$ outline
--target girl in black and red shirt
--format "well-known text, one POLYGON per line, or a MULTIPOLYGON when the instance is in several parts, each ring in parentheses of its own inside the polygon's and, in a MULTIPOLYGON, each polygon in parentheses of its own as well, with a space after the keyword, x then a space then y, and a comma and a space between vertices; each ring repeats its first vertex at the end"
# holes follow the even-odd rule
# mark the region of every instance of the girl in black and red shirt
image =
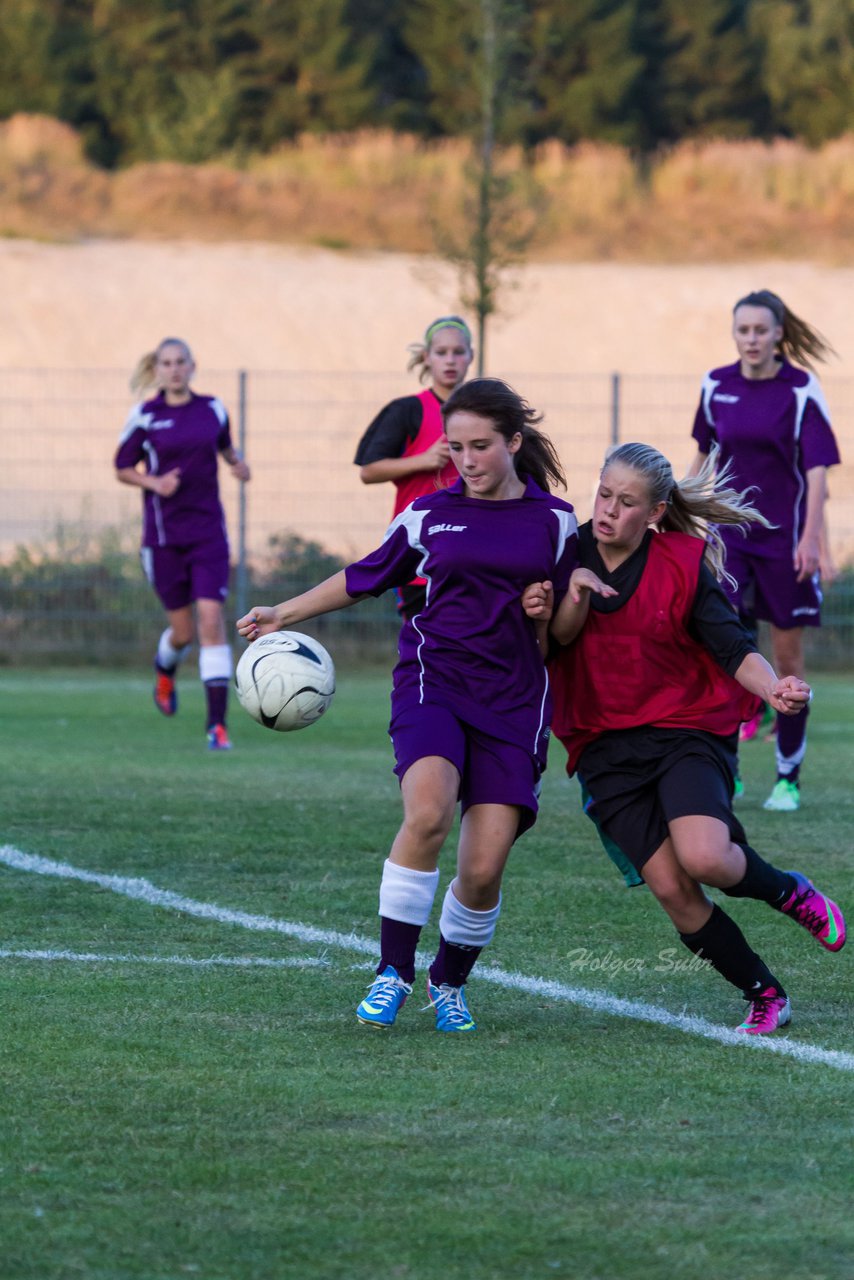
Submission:
MULTIPOLYGON (((739 1032, 765 1034, 790 1021, 790 1006, 783 986, 749 945, 735 922, 705 895, 703 884, 732 896, 761 899, 806 927, 828 951, 839 951, 846 940, 842 911, 801 873, 780 871, 753 851, 732 808, 738 729, 762 698, 782 716, 796 715, 812 697, 809 685, 794 675, 780 679, 755 647, 723 592, 723 544, 716 527, 764 520, 742 495, 726 487, 726 469, 715 479, 715 453, 695 476, 676 485, 668 459, 645 444, 626 444, 610 452, 599 480, 592 520, 579 531, 579 562, 613 590, 595 596, 581 586, 566 596, 551 620, 552 635, 564 647, 553 663, 554 731, 568 749, 568 772, 578 772, 591 795, 603 830, 628 856, 672 920, 684 944, 734 984, 751 1003, 739 1032)), ((530 587, 523 598, 528 615, 540 620, 553 612, 550 583, 530 587)))
MULTIPOLYGON (((450 456, 442 415, 442 406, 454 390, 464 381, 474 355, 469 328, 461 317, 453 315, 438 318, 428 327, 422 341, 410 345, 409 371, 418 368, 420 381, 430 381, 430 387, 419 394, 395 399, 383 408, 368 427, 359 444, 354 462, 360 467, 360 477, 365 485, 392 481, 396 487, 392 519, 418 497, 427 496, 454 483, 459 476, 450 456)), ((409 619, 423 607, 426 581, 419 577, 396 591, 399 612, 409 619)))

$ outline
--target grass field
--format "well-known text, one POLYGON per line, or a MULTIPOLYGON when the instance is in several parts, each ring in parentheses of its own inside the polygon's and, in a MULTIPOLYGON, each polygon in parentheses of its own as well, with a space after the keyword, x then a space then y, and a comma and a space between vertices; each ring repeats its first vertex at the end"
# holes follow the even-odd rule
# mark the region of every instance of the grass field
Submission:
MULTIPOLYGON (((379 868, 400 816, 386 727, 388 677, 343 671, 329 717, 299 735, 272 735, 233 709, 233 754, 204 751, 200 687, 186 677, 178 719, 168 723, 153 712, 147 680, 108 672, 14 673, 0 675, 2 1098, 2 1274, 5 1280, 175 1280, 194 1275, 206 1280, 526 1280, 557 1275, 580 1280, 839 1280, 854 1272, 850 1106, 854 1058, 849 951, 829 956, 802 930, 757 903, 733 900, 729 909, 791 991, 794 1021, 787 1036, 745 1043, 728 1035, 744 1006, 720 978, 696 970, 646 889, 628 891, 599 847, 554 749, 538 826, 518 844, 509 867, 500 932, 467 989, 480 1029, 471 1037, 440 1037, 414 994, 391 1034, 362 1029, 352 1012, 371 976, 379 868)), ((848 677, 818 681, 801 813, 762 813, 773 772, 771 746, 751 743, 742 752, 747 793, 739 809, 754 845, 780 865, 805 869, 845 905, 854 904, 851 856, 854 689, 848 677)), ((435 920, 424 933, 425 951, 435 944, 435 920)))

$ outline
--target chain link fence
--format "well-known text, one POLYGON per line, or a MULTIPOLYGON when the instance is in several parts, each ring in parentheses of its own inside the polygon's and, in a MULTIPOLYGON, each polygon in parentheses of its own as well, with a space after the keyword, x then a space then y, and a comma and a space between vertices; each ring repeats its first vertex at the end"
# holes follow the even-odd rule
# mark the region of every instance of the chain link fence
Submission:
MULTIPOLYGON (((0 370, 0 427, 4 464, 0 480, 0 661, 13 665, 29 662, 136 662, 150 651, 162 614, 137 564, 141 493, 116 482, 111 461, 131 403, 124 370, 0 370)), ((399 373, 294 373, 259 370, 213 370, 199 380, 199 389, 221 396, 231 412, 234 437, 252 467, 253 480, 243 488, 223 469, 221 487, 235 561, 230 610, 237 617, 252 601, 280 599, 306 587, 378 544, 393 505, 390 485, 363 486, 352 460, 359 437, 378 409, 391 398, 416 390, 411 378, 399 373)), ((606 447, 614 441, 643 440, 664 451, 680 474, 695 453, 690 431, 699 393, 698 378, 656 375, 550 375, 501 372, 541 412, 567 472, 569 497, 583 520, 589 516, 593 491, 606 447)), ((824 381, 844 464, 831 472, 828 514, 832 551, 843 574, 826 589, 825 627, 809 640, 816 660, 847 663, 854 634, 854 405, 854 380, 824 381)), ((390 598, 319 621, 311 629, 368 657, 375 648, 386 654, 397 630, 390 598)))

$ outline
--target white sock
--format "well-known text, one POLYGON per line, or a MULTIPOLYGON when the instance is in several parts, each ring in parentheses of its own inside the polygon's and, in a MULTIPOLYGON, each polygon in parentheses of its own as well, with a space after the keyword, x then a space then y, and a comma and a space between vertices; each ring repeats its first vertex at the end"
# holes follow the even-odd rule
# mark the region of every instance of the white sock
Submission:
POLYGON ((462 946, 482 948, 490 943, 495 932, 501 908, 501 896, 495 907, 484 911, 473 910, 463 905, 453 894, 453 883, 447 887, 440 918, 440 932, 447 942, 462 946))
POLYGON ((167 627, 163 632, 159 641, 156 656, 156 661, 159 667, 168 672, 174 671, 186 656, 192 646, 188 644, 178 649, 174 648, 171 642, 171 628, 167 627))
POLYGON ((221 680, 230 681, 233 671, 232 651, 229 645, 224 645, 205 646, 201 647, 199 653, 199 671, 202 682, 207 682, 213 680, 221 680))
POLYGON ((387 859, 384 863, 379 895, 379 916, 423 927, 429 918, 439 881, 439 871, 423 872, 398 865, 387 859))

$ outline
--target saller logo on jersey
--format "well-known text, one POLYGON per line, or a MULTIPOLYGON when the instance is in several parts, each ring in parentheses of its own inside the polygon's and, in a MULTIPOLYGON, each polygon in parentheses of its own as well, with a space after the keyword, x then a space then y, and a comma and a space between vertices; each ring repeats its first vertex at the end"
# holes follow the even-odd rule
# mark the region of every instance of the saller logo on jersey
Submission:
POLYGON ((726 403, 738 403, 739 399, 738 395, 734 395, 723 393, 715 393, 712 397, 712 399, 726 403))
POLYGON ((464 525, 441 524, 428 527, 428 533, 431 535, 440 532, 459 532, 464 531, 468 527, 464 525))

